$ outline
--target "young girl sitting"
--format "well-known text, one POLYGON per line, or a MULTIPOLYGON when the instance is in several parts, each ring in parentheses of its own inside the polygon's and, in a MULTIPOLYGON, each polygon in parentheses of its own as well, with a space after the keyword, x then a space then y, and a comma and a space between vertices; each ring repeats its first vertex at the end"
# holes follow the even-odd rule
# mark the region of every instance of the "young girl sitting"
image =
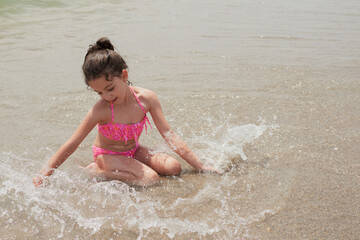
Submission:
POLYGON ((89 111, 70 139, 58 150, 41 171, 39 176, 32 179, 36 187, 43 184, 45 179, 68 158, 97 124, 98 132, 93 145, 94 162, 86 167, 94 174, 136 185, 148 186, 157 182, 160 175, 179 175, 181 171, 180 163, 173 157, 163 153, 153 154, 149 148, 139 144, 139 139, 144 127, 147 131, 147 125, 151 126, 147 115, 149 111, 158 130, 169 146, 181 157, 196 169, 202 171, 207 171, 221 173, 216 169, 202 163, 181 138, 172 131, 163 113, 161 105, 157 96, 153 91, 138 87, 130 87, 126 63, 118 53, 114 51, 114 47, 108 38, 101 38, 95 44, 90 46, 87 53, 82 67, 85 77, 85 83, 102 97, 89 111))

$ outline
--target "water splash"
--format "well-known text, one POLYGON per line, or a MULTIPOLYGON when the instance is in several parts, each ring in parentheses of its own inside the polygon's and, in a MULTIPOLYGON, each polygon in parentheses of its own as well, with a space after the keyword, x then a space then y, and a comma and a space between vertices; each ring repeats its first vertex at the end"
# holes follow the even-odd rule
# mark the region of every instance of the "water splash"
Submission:
POLYGON ((263 123, 259 125, 253 124, 248 124, 237 126, 230 125, 228 121, 221 125, 220 125, 212 131, 205 135, 199 136, 194 137, 191 142, 196 148, 197 153, 198 153, 202 160, 217 167, 226 167, 230 163, 231 159, 240 157, 243 161, 247 161, 247 157, 244 152, 243 148, 245 144, 252 142, 259 137, 266 131, 268 127, 263 123))

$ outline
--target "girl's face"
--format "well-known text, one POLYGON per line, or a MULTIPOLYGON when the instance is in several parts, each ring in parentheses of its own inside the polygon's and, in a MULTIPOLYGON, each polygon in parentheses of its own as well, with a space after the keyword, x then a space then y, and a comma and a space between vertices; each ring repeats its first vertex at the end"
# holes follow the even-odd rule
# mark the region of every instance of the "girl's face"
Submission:
POLYGON ((101 98, 105 100, 110 102, 112 101, 115 103, 120 103, 124 100, 126 92, 127 82, 128 77, 127 75, 127 71, 125 70, 124 69, 120 77, 116 76, 112 77, 111 81, 107 81, 105 77, 106 76, 102 76, 93 80, 89 82, 89 86, 96 92, 101 96, 101 98))

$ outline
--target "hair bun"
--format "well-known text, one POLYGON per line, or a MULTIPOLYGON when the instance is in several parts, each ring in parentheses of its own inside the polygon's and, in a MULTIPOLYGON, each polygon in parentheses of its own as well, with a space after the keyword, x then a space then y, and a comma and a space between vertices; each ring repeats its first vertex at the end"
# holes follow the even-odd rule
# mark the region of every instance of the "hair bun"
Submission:
POLYGON ((100 38, 96 43, 96 47, 97 46, 99 50, 107 49, 112 50, 114 50, 114 47, 109 39, 110 38, 104 37, 100 38))

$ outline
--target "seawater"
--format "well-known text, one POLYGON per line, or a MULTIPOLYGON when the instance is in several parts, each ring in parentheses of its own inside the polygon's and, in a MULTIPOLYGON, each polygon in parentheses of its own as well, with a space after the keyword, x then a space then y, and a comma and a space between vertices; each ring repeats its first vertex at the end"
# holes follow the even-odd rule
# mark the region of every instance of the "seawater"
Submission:
MULTIPOLYGON (((106 238, 134 238, 139 239, 151 237, 153 233, 161 233, 171 238, 183 235, 205 236, 217 233, 222 229, 227 229, 227 223, 225 219, 230 213, 229 204, 242 196, 240 195, 231 196, 229 192, 224 197, 224 188, 237 188, 239 179, 234 179, 230 176, 214 176, 210 174, 186 177, 190 172, 183 177, 164 178, 159 185, 148 189, 134 188, 117 181, 103 181, 99 179, 92 179, 85 173, 76 168, 76 164, 70 169, 65 170, 61 168, 51 177, 51 184, 45 188, 36 189, 32 186, 31 177, 37 173, 17 166, 20 162, 27 163, 34 169, 40 165, 32 163, 34 152, 25 153, 18 155, 11 152, 1 152, 1 187, 0 196, 1 202, 2 230, 4 239, 49 238, 99 238, 105 234, 106 238), (219 185, 212 181, 220 178, 224 178, 219 185), (193 217, 194 207, 198 211, 193 217), (208 209, 211 205, 215 209, 208 209)), ((230 163, 229 158, 236 158, 240 160, 238 154, 243 154, 241 143, 226 149, 226 141, 220 146, 215 147, 210 151, 214 135, 219 134, 218 129, 208 135, 192 140, 197 151, 203 160, 219 167, 230 163), (207 153, 202 153, 204 147, 196 148, 197 144, 208 144, 207 153)), ((238 130, 236 126, 222 134, 242 135, 244 130, 248 132, 247 136, 243 138, 243 142, 249 142, 261 136, 264 126, 250 125, 238 130)), ((233 216, 239 222, 232 228, 240 229, 244 229, 247 224, 258 219, 262 215, 261 211, 259 216, 233 216)), ((233 145, 235 140, 233 136, 229 136, 228 144, 233 145)), ((166 145, 160 145, 160 149, 166 150, 166 145)), ((231 169, 236 166, 224 166, 231 169)), ((270 211, 268 208, 262 211, 270 211)), ((48 149, 49 154, 53 151, 48 149)))
MULTIPOLYGON (((360 4, 355 0, 343 1, 233 1, 113 1, 38 1, 0 1, 0 110, 1 114, 0 169, 0 239, 357 239, 360 220, 359 198, 360 194, 359 181, 360 85, 359 51, 360 4), (133 84, 154 90, 158 95, 168 122, 202 160, 225 171, 223 175, 196 173, 187 163, 180 159, 183 171, 180 177, 162 177, 158 185, 148 188, 131 187, 120 182, 92 178, 79 168, 92 162, 91 146, 96 132, 91 132, 78 149, 51 177, 49 186, 39 189, 32 186, 32 179, 46 162, 71 135, 98 97, 85 86, 80 68, 88 46, 102 36, 108 36, 128 63, 130 80, 133 84)), ((171 152, 154 128, 141 137, 141 142, 157 151, 171 152)))

